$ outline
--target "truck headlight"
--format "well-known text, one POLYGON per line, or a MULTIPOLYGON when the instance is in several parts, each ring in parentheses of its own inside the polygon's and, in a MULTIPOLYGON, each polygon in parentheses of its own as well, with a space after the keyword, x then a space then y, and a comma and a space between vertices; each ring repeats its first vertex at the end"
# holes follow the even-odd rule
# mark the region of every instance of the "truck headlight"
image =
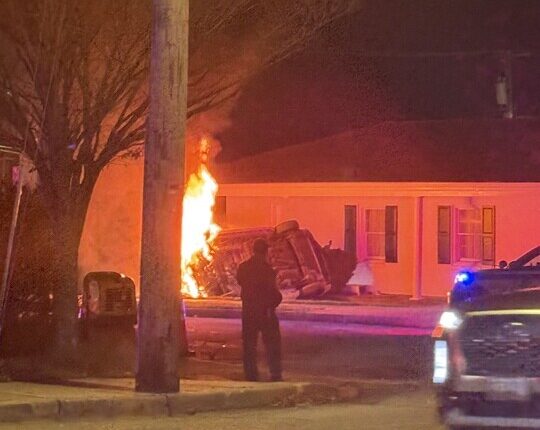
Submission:
POLYGON ((461 324, 463 320, 460 315, 456 312, 451 310, 443 312, 439 320, 439 325, 443 328, 449 330, 454 330, 458 328, 461 324))
POLYGON ((439 340, 434 342, 434 361, 433 384, 442 384, 447 381, 448 373, 448 346, 446 341, 442 340, 439 340))

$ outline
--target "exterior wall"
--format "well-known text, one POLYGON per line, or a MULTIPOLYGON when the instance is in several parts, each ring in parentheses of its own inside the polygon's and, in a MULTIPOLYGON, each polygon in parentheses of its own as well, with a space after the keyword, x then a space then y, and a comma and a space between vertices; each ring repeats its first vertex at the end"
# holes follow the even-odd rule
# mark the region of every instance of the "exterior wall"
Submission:
POLYGON ((141 161, 112 164, 104 169, 96 185, 89 207, 79 250, 79 273, 81 281, 85 274, 91 271, 111 270, 123 273, 133 278, 138 288, 139 282, 140 246, 142 227, 142 194, 143 172, 141 161))
POLYGON ((497 252, 496 256, 498 260, 504 259, 509 261, 533 247, 540 245, 540 183, 538 189, 535 193, 530 193, 497 198, 492 200, 497 208, 496 217, 497 229, 501 232, 498 236, 497 241, 497 252))
MULTIPOLYGON (((303 227, 309 229, 322 246, 332 239, 333 247, 344 247, 344 205, 357 205, 357 253, 360 261, 365 259, 365 225, 364 208, 383 208, 387 205, 396 205, 398 209, 398 263, 387 263, 382 260, 370 260, 377 289, 384 293, 413 295, 420 286, 422 296, 444 296, 449 289, 456 272, 466 267, 481 268, 479 264, 454 262, 446 264, 437 264, 437 207, 450 205, 453 209, 473 207, 496 206, 496 261, 503 259, 510 260, 540 243, 540 184, 511 184, 391 183, 306 183, 300 184, 229 184, 220 186, 220 195, 226 196, 226 227, 243 227, 272 226, 289 219, 297 219, 303 227), (418 221, 416 207, 420 200, 423 208, 421 244, 415 230, 418 221)), ((132 277, 138 286, 139 272, 142 199, 142 161, 113 164, 104 170, 97 184, 89 209, 81 243, 79 263, 81 276, 92 270, 116 270, 132 277)))
POLYGON ((309 229, 320 244, 324 245, 331 241, 333 247, 344 248, 344 205, 357 205, 357 254, 360 261, 366 260, 365 239, 364 235, 365 227, 365 209, 382 209, 387 205, 396 205, 398 209, 398 263, 387 263, 381 259, 368 260, 376 280, 376 287, 385 293, 400 294, 413 294, 413 251, 411 246, 404 246, 413 242, 413 209, 414 199, 409 197, 333 197, 329 196, 317 197, 292 196, 286 197, 261 196, 257 197, 243 196, 229 196, 227 200, 226 227, 239 228, 262 226, 273 226, 283 221, 295 219, 300 223, 301 227, 309 229))
POLYGON ((391 183, 351 184, 340 183, 336 184, 260 184, 222 185, 220 194, 227 197, 227 221, 231 226, 242 227, 273 225, 288 219, 297 219, 303 227, 310 229, 318 241, 324 245, 331 239, 334 246, 344 247, 344 205, 354 205, 358 206, 357 244, 359 260, 365 259, 365 229, 364 208, 382 208, 387 205, 398 205, 398 263, 387 263, 381 260, 370 260, 377 289, 384 293, 414 295, 415 289, 419 289, 422 296, 445 296, 451 287, 455 273, 465 269, 479 269, 489 267, 473 261, 463 262, 456 260, 456 210, 494 206, 496 212, 495 263, 502 259, 510 261, 540 243, 540 224, 537 219, 540 209, 540 184, 484 183, 459 184, 449 183, 391 183), (439 264, 437 257, 438 206, 451 206, 453 220, 452 245, 452 259, 450 264, 439 264), (420 253, 415 247, 417 239, 415 228, 417 222, 415 207, 420 197, 422 206, 420 253))
MULTIPOLYGON (((453 248, 454 257, 452 264, 437 264, 437 206, 442 205, 450 205, 453 210, 455 219, 455 210, 467 208, 480 208, 484 206, 495 206, 495 265, 501 260, 511 261, 535 246, 540 245, 540 224, 537 217, 540 213, 540 183, 535 190, 530 190, 526 192, 503 192, 489 196, 467 197, 434 197, 426 199, 424 208, 423 265, 422 293, 427 296, 440 296, 446 294, 456 273, 461 270, 488 268, 494 266, 484 266, 479 262, 461 262, 455 261, 455 246, 453 248)), ((455 234, 453 234, 455 244, 455 234)))

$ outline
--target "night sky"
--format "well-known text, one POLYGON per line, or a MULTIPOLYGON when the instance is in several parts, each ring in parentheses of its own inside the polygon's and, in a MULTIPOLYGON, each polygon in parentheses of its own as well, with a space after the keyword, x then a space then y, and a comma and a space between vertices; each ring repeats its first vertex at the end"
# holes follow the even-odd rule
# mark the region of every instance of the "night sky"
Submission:
POLYGON ((540 116, 540 1, 517 0, 513 1, 429 0, 418 1, 377 0, 368 2, 359 13, 336 22, 327 28, 303 50, 252 80, 236 104, 230 116, 231 124, 217 136, 223 147, 219 160, 224 161, 285 146, 309 141, 391 120, 411 120, 496 118, 501 116, 495 101, 495 80, 503 67, 500 51, 505 50, 528 55, 513 59, 514 90, 517 115, 523 117, 540 116), (456 55, 440 55, 451 52, 456 55))

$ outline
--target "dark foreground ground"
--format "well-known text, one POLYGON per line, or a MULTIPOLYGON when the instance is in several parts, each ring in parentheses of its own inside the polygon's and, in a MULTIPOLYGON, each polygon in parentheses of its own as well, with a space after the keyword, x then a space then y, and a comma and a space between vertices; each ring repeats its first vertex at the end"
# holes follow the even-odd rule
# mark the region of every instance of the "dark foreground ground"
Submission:
MULTIPOLYGON (((361 387, 358 399, 349 404, 332 405, 302 404, 283 409, 273 408, 199 414, 174 418, 123 418, 58 422, 52 421, 26 422, 18 424, 0 424, 0 429, 95 429, 99 430, 142 429, 274 429, 278 428, 315 430, 322 429, 442 429, 436 420, 434 398, 429 385, 432 356, 429 329, 371 326, 346 323, 327 323, 304 321, 282 321, 284 378, 289 381, 304 381, 327 382, 333 379, 337 381, 352 381, 361 387)), ((181 373, 184 379, 243 380, 241 357, 241 325, 239 319, 199 318, 187 318, 187 328, 193 355, 182 362, 181 373)), ((126 369, 133 367, 134 347, 128 341, 125 349, 126 369)), ((92 361, 103 362, 109 351, 93 351, 92 361)), ((266 374, 263 349, 260 344, 260 365, 263 378, 266 374)))
POLYGON ((110 420, 86 420, 74 422, 36 421, 32 423, 0 425, 0 429, 56 430, 65 429, 90 430, 170 430, 174 429, 191 430, 237 430, 241 429, 258 430, 273 430, 277 429, 298 430, 429 430, 443 430, 434 414, 434 405, 429 391, 424 388, 411 392, 405 389, 403 392, 387 396, 369 396, 365 399, 352 404, 322 405, 318 406, 308 405, 282 409, 262 409, 207 413, 173 418, 126 418, 110 420))

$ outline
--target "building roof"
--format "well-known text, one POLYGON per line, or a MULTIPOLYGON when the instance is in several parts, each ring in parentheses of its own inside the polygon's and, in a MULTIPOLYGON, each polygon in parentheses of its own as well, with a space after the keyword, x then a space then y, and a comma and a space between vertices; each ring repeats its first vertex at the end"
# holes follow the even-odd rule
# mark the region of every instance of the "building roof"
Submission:
POLYGON ((370 181, 469 182, 540 182, 540 119, 488 120, 466 120, 443 121, 397 121, 383 122, 374 126, 342 133, 311 142, 293 145, 224 163, 216 163, 214 167, 218 181, 222 183, 370 181))

